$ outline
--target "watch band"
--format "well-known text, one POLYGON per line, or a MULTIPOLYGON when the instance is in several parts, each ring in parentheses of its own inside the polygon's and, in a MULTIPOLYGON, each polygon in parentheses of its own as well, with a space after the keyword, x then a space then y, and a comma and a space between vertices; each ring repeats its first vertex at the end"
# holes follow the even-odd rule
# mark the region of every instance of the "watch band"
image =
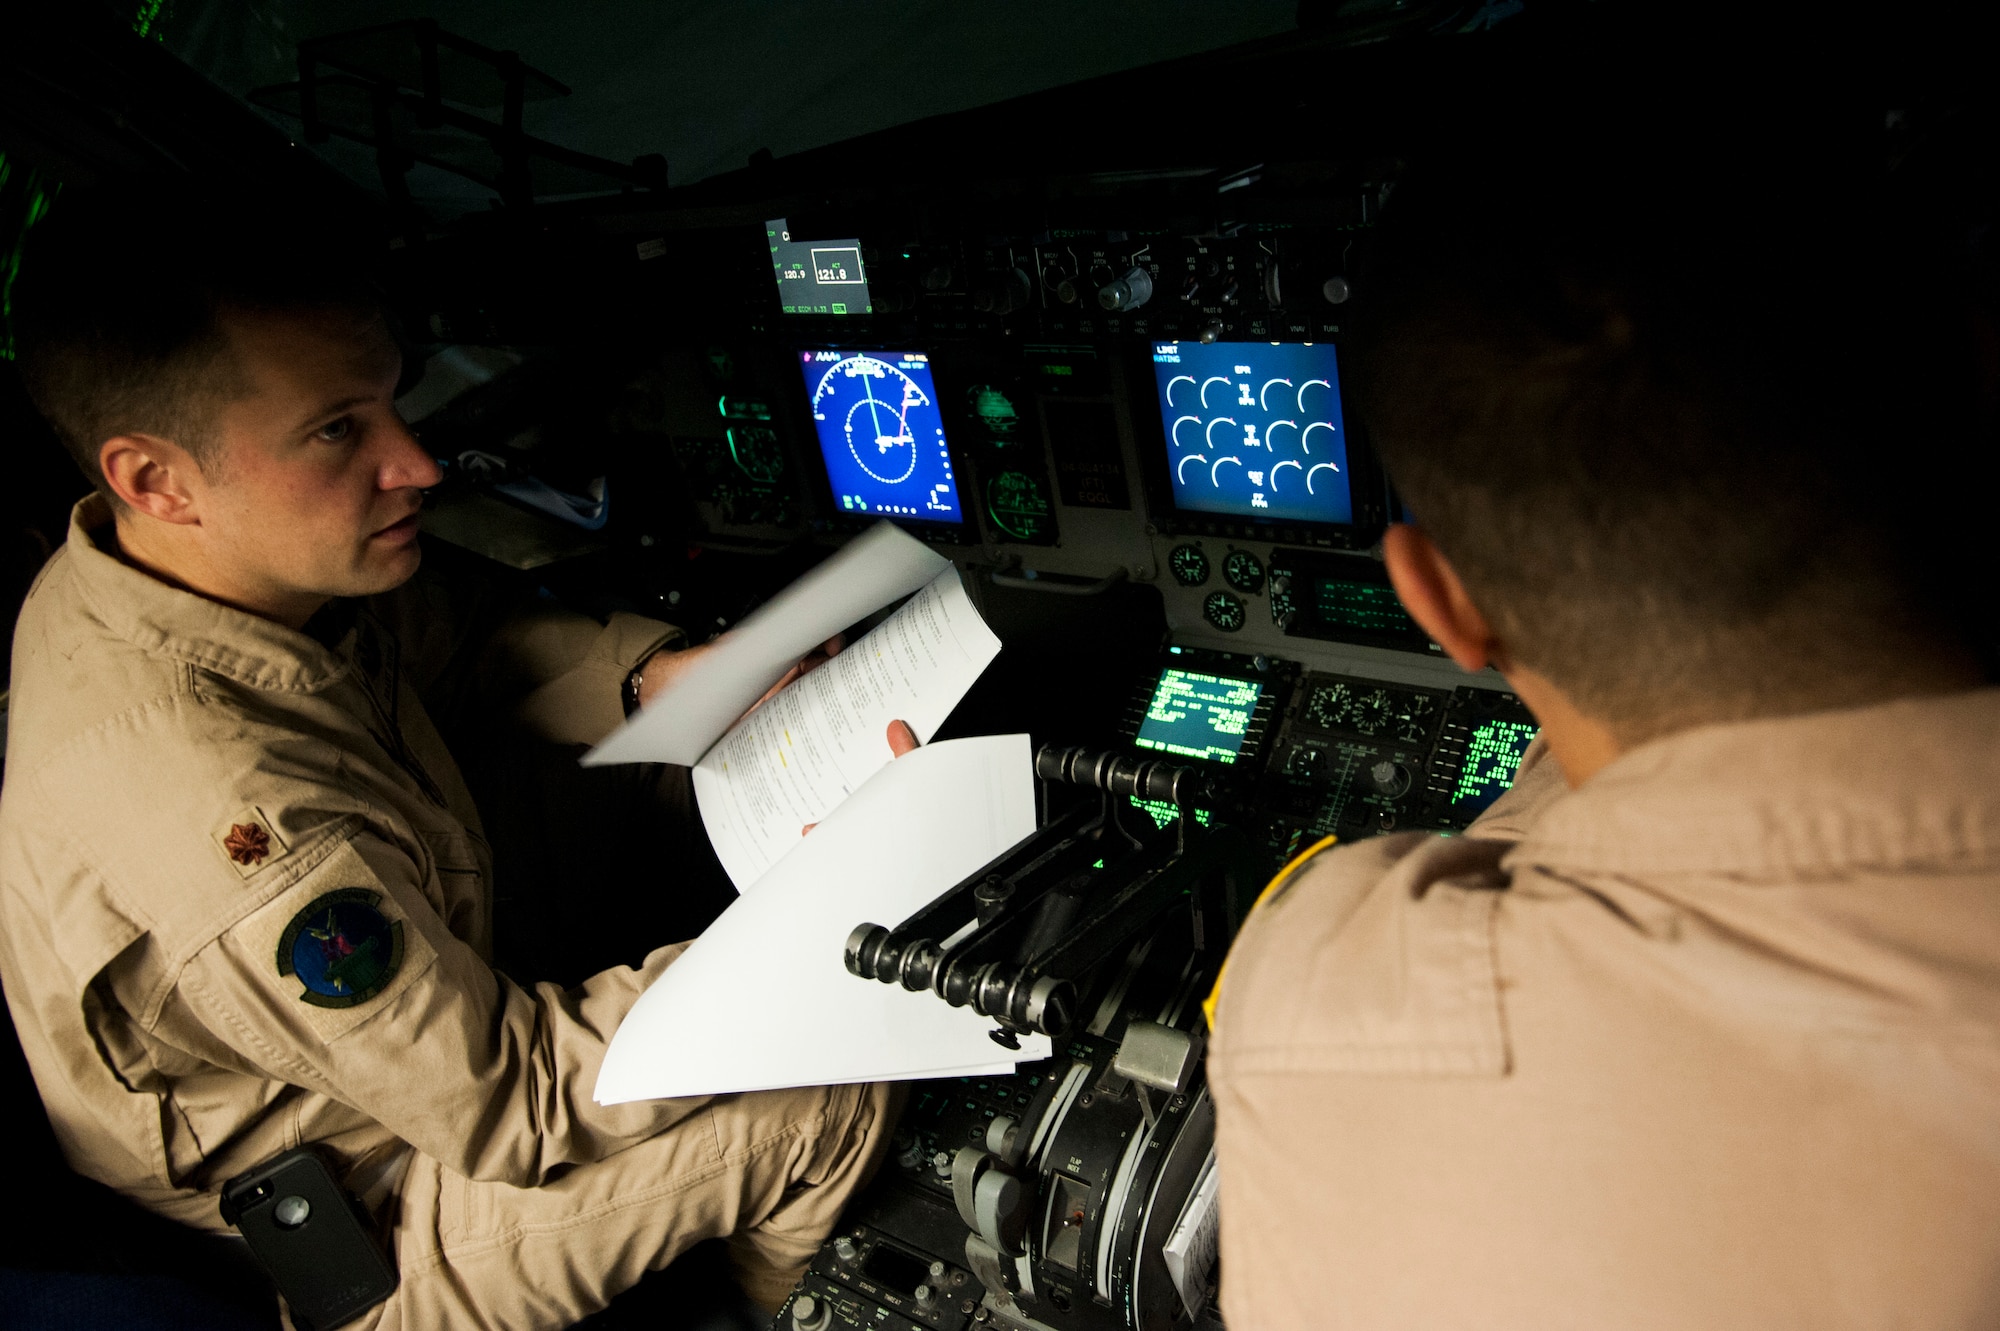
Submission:
POLYGON ((641 706, 640 693, 644 667, 653 657, 650 653, 647 658, 628 672, 623 682, 621 693, 621 702, 624 714, 628 718, 634 715, 641 706))

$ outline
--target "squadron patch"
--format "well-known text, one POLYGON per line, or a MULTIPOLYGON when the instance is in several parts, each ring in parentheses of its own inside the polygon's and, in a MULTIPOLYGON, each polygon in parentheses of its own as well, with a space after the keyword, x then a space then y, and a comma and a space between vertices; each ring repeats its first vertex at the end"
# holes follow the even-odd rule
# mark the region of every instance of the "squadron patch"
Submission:
POLYGON ((295 915, 282 933, 277 948, 276 963, 279 976, 295 976, 304 987, 299 1000, 323 1008, 350 1008, 380 993, 394 979, 404 956, 403 925, 387 919, 376 905, 382 894, 364 888, 344 888, 322 895, 295 915))
POLYGON ((290 853, 290 847, 278 833, 274 824, 259 808, 251 807, 225 822, 212 834, 216 843, 240 876, 248 878, 290 853))

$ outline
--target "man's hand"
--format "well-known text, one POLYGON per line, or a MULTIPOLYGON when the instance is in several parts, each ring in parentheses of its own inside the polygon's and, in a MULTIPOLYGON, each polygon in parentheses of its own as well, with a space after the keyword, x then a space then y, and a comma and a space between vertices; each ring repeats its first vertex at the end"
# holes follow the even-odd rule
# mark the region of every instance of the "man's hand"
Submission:
MULTIPOLYGON (((638 699, 642 707, 648 705, 706 652, 712 650, 716 643, 710 643, 679 651, 662 649, 646 659, 638 669, 638 699)), ((824 664, 844 647, 843 635, 836 635, 786 671, 744 714, 753 711, 797 679, 824 664)))
MULTIPOLYGON (((899 758, 919 748, 919 742, 908 724, 901 720, 894 720, 887 725, 885 737, 893 756, 899 758)), ((810 833, 817 824, 806 824, 801 831, 802 836, 810 833)))
POLYGON ((843 635, 836 634, 789 669, 745 712, 747 716, 798 679, 823 665, 842 650, 845 644, 843 635))

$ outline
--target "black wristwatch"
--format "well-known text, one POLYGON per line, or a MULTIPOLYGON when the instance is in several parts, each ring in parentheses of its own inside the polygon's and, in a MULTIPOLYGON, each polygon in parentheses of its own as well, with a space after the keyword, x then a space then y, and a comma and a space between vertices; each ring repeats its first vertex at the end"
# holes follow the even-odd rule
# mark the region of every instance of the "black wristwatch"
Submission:
POLYGON ((653 650, 627 673, 621 691, 621 701, 625 717, 629 718, 639 710, 641 705, 641 684, 646 666, 662 653, 677 650, 685 644, 680 642, 670 642, 653 650))
MULTIPOLYGON (((640 709, 640 687, 645 661, 639 665, 630 670, 624 680, 621 691, 621 702, 624 714, 628 719, 640 709)), ((652 660, 652 654, 648 654, 646 661, 652 660)))

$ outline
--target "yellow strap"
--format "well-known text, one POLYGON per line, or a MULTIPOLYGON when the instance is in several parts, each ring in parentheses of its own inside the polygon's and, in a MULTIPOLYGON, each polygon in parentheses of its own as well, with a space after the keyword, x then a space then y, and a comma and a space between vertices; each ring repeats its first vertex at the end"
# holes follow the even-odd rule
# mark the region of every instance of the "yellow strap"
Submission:
MULTIPOLYGON (((1297 855, 1282 868, 1260 893, 1250 909, 1251 915, 1307 862, 1319 853, 1337 842, 1337 836, 1328 835, 1297 855)), ((1202 1005, 1209 1029, 1214 1031, 1217 1006, 1228 967, 1228 957, 1226 957, 1210 993, 1202 1005)))

